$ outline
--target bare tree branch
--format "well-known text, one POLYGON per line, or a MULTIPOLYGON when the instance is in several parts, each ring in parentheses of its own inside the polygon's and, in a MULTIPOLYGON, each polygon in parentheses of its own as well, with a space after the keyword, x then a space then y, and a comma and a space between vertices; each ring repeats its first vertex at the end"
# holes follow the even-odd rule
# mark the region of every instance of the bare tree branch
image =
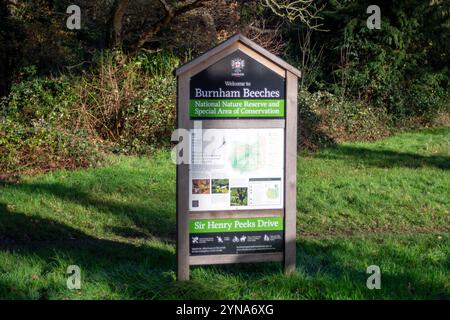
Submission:
POLYGON ((279 55, 283 53, 286 45, 281 36, 281 27, 282 23, 271 27, 267 26, 265 20, 264 19, 260 20, 256 20, 241 29, 242 32, 250 39, 254 41, 274 54, 279 55))
POLYGON ((159 1, 163 6, 166 12, 168 12, 172 10, 172 7, 168 4, 166 0, 159 0, 159 1))
POLYGON ((163 17, 155 23, 150 26, 142 32, 136 42, 132 47, 131 54, 135 53, 142 49, 146 42, 147 42, 157 35, 160 32, 171 23, 174 18, 188 12, 200 7, 204 5, 208 0, 196 0, 188 2, 189 1, 181 1, 183 4, 177 7, 172 6, 165 0, 159 0, 164 9, 165 13, 163 17))
POLYGON ((315 0, 297 0, 293 1, 289 0, 264 0, 263 5, 271 10, 272 12, 278 16, 288 20, 290 22, 294 22, 298 20, 308 26, 308 28, 318 30, 324 25, 320 22, 323 18, 319 16, 320 11, 321 12, 325 5, 319 6, 316 5, 315 0))

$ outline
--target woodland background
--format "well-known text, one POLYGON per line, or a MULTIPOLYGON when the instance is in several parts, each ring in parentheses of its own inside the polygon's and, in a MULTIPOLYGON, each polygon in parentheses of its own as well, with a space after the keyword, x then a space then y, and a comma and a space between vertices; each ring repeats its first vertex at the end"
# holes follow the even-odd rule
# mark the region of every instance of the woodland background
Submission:
POLYGON ((300 69, 303 74, 299 88, 299 148, 309 152, 344 141, 373 141, 405 129, 443 125, 450 123, 449 90, 450 2, 443 0, 386 1, 378 3, 381 9, 381 29, 368 30, 366 9, 373 1, 300 1, 266 0, 262 1, 194 0, 177 1, 163 0, 0 0, 0 176, 49 170, 55 168, 74 168, 97 165, 107 153, 147 155, 170 145, 170 137, 175 125, 175 97, 176 83, 173 73, 174 69, 237 32, 245 35, 300 69), (81 30, 70 30, 65 26, 69 15, 66 10, 72 3, 81 7, 81 30))

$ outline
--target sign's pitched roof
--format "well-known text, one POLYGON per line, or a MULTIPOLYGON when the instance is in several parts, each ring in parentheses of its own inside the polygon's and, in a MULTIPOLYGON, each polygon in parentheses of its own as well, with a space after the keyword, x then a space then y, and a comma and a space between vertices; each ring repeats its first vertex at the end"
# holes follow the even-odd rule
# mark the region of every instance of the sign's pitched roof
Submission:
POLYGON ((175 70, 175 75, 177 76, 183 73, 208 59, 229 46, 236 42, 240 42, 252 49, 277 65, 282 68, 289 71, 298 77, 302 76, 301 75, 301 71, 289 64, 283 60, 244 36, 238 33, 229 38, 223 42, 212 48, 203 54, 187 63, 181 66, 175 70))

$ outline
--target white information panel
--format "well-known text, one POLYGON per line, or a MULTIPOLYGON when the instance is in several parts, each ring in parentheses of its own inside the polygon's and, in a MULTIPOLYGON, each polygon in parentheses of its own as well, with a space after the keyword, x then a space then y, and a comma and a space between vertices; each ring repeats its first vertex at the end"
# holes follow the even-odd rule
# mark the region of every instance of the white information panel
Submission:
POLYGON ((193 130, 190 141, 191 147, 191 163, 189 171, 190 190, 189 205, 191 211, 232 210, 247 209, 281 209, 284 205, 284 128, 272 128, 270 129, 221 129, 193 130))

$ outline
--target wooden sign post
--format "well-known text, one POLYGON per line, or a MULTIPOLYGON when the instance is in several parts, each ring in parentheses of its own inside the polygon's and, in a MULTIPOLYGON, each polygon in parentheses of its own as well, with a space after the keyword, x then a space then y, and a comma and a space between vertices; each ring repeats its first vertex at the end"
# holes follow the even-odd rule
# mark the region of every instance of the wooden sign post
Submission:
POLYGON ((285 273, 295 271, 296 255, 296 171, 297 149, 297 81, 300 71, 243 36, 237 34, 195 59, 177 69, 177 126, 190 134, 179 137, 178 156, 182 155, 186 161, 177 165, 177 280, 189 280, 189 266, 196 265, 277 261, 284 262, 285 273))

